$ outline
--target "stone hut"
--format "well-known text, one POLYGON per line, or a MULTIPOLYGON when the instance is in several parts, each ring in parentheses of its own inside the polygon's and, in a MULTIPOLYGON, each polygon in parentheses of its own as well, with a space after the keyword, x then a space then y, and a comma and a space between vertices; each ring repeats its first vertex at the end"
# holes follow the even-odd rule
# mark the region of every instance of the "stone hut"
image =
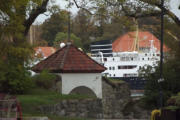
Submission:
POLYGON ((50 73, 54 73, 60 76, 62 80, 61 87, 62 91, 61 89, 62 94, 69 94, 73 93, 80 94, 87 94, 95 96, 98 98, 102 98, 102 77, 101 73, 106 70, 106 68, 90 58, 90 57, 73 45, 72 44, 68 44, 62 48, 58 50, 53 54, 44 60, 43 60, 33 67, 32 70, 37 73, 38 73, 44 70, 49 70, 50 73))

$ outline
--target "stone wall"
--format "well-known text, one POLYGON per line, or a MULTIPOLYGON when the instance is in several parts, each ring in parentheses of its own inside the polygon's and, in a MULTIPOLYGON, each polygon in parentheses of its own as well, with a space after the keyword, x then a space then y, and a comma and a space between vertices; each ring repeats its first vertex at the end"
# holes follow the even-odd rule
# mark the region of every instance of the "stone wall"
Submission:
POLYGON ((150 118, 151 111, 149 111, 141 107, 141 104, 139 100, 133 100, 130 95, 130 89, 127 83, 125 82, 114 82, 110 81, 105 78, 103 78, 103 97, 102 101, 103 105, 103 117, 107 119, 145 119, 149 120, 150 118))
POLYGON ((103 97, 102 101, 103 105, 103 112, 104 118, 124 118, 123 111, 124 107, 128 104, 131 99, 130 94, 130 90, 127 84, 124 81, 123 83, 121 82, 117 83, 119 82, 114 83, 110 81, 105 78, 103 78, 103 97))
POLYGON ((142 106, 141 108, 142 104, 140 100, 131 100, 125 107, 123 111, 124 118, 126 119, 130 119, 134 118, 139 119, 145 119, 150 120, 151 110, 144 109, 142 106))
POLYGON ((103 99, 90 99, 70 100, 63 100, 57 104, 56 105, 52 105, 39 107, 38 111, 39 110, 43 113, 54 114, 60 116, 78 117, 83 118, 94 118, 101 119, 99 118, 110 119, 123 119, 125 118, 132 119, 136 118, 141 119, 145 119, 149 117, 150 116, 150 112, 143 109, 134 101, 132 99, 130 96, 130 90, 127 83, 123 82, 117 82, 115 83, 106 79, 107 78, 102 78, 102 83, 103 99))
POLYGON ((59 103, 55 105, 43 106, 42 106, 37 109, 43 113, 47 114, 53 114, 59 116, 77 117, 84 118, 103 118, 103 110, 102 103, 101 99, 82 99, 78 100, 63 100, 59 103))

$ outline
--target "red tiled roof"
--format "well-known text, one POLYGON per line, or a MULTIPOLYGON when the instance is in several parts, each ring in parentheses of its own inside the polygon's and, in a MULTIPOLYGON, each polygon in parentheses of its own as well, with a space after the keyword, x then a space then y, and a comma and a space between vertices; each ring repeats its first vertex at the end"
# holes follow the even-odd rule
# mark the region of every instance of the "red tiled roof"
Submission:
POLYGON ((35 53, 44 57, 47 57, 54 53, 56 50, 55 48, 51 47, 36 47, 35 49, 35 53))
POLYGON ((103 66, 99 64, 93 60, 87 55, 74 46, 72 45, 66 45, 66 46, 61 49, 60 49, 50 56, 47 59, 43 60, 32 68, 32 70, 36 72, 40 72, 45 69, 49 70, 50 72, 57 73, 100 73, 107 69, 103 66))
MULTIPOLYGON (((112 45, 113 51, 114 52, 121 52, 130 51, 128 52, 134 51, 133 49, 135 38, 136 40, 136 32, 128 32, 128 33, 120 37, 114 41, 112 45)), ((154 40, 153 45, 154 43, 155 48, 157 48, 157 51, 160 51, 160 40, 157 39, 154 35, 149 32, 145 31, 147 32, 140 31, 139 33, 138 31, 139 47, 150 47, 150 40, 154 40)), ((165 45, 163 46, 164 52, 166 52, 168 51, 168 49, 165 45)))

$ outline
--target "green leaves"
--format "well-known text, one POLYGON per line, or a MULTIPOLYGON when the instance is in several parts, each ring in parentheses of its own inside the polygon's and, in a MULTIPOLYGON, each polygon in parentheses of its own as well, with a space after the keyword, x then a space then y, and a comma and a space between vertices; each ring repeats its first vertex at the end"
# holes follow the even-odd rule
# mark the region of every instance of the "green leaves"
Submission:
POLYGON ((32 82, 30 78, 30 74, 25 66, 31 58, 32 52, 32 48, 27 42, 25 34, 28 30, 31 25, 39 14, 42 13, 47 4, 48 0, 44 1, 45 0, 1 0, 0 9, 0 92, 11 93, 22 93, 32 86, 32 82), (40 8, 40 4, 44 3, 42 2, 45 2, 42 7, 43 8, 40 8), (27 20, 30 16, 31 20, 27 20), (34 15, 30 13, 35 12, 34 15))
POLYGON ((180 76, 179 74, 180 68, 179 56, 176 56, 176 57, 172 59, 172 58, 167 59, 163 65, 163 75, 164 81, 161 83, 158 83, 158 78, 159 80, 160 76, 159 66, 153 69, 156 71, 152 72, 152 66, 151 68, 142 70, 141 72, 148 81, 145 88, 145 96, 144 98, 147 104, 147 105, 151 103, 151 105, 153 105, 157 107, 158 106, 157 102, 159 98, 159 92, 160 84, 163 92, 163 101, 165 105, 167 100, 171 96, 178 93, 180 90, 179 85, 180 87, 180 80, 179 82, 180 76))
MULTIPOLYGON (((54 46, 58 48, 59 48, 60 44, 60 43, 64 42, 63 43, 69 42, 67 41, 68 37, 68 33, 67 33, 60 32, 56 34, 56 37, 54 42, 54 46)), ((81 39, 72 33, 70 36, 70 41, 72 41, 75 46, 78 47, 82 47, 82 44, 81 39)))
POLYGON ((30 74, 24 66, 20 64, 17 65, 16 63, 5 63, 2 61, 0 61, 0 87, 1 85, 0 90, 1 92, 10 93, 16 94, 17 93, 23 93, 28 89, 32 87, 32 80, 30 78, 30 74))
POLYGON ((55 13, 51 15, 51 17, 44 22, 42 26, 42 36, 48 43, 48 45, 53 46, 53 43, 55 39, 56 34, 59 32, 67 32, 68 24, 68 12, 64 10, 63 12, 63 10, 57 13, 56 11, 55 13))
POLYGON ((46 70, 42 71, 40 74, 33 76, 33 81, 36 83, 37 87, 42 87, 40 88, 48 89, 52 88, 55 83, 56 76, 52 74, 51 74, 46 70))

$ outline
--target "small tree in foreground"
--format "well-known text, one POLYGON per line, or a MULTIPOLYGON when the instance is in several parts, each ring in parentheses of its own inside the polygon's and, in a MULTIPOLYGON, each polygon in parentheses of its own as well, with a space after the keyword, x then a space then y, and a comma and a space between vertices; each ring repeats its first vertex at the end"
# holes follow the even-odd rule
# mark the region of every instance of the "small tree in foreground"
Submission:
POLYGON ((33 75, 33 80, 35 83, 37 87, 42 87, 40 88, 48 89, 52 88, 56 81, 55 82, 56 78, 56 75, 54 75, 50 73, 46 70, 42 71, 41 73, 34 76, 33 75))
POLYGON ((164 63, 163 68, 163 75, 164 81, 160 83, 158 83, 158 80, 160 76, 160 73, 159 66, 155 68, 152 68, 152 67, 145 70, 145 69, 141 71, 141 72, 147 80, 147 83, 145 89, 145 95, 144 97, 145 103, 150 107, 158 107, 159 103, 158 103, 160 98, 159 97, 160 87, 162 88, 163 94, 163 104, 166 105, 166 103, 167 99, 171 97, 171 96, 177 94, 179 91, 180 93, 180 73, 179 75, 180 67, 180 62, 178 57, 177 57, 173 59, 170 59, 164 63), (152 69, 156 70, 154 71, 156 72, 152 72, 152 69), (151 106, 148 105, 153 105, 151 106))

